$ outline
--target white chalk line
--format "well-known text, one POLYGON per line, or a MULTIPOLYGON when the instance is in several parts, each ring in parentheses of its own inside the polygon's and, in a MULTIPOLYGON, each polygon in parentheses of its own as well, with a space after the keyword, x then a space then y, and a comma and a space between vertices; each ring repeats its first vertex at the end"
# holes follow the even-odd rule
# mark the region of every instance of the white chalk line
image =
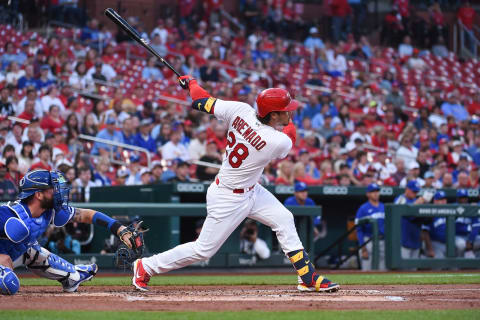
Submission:
POLYGON ((183 302, 247 302, 251 301, 258 302, 277 302, 281 301, 288 302, 286 301, 295 302, 326 302, 330 301, 341 302, 379 302, 392 301, 399 302, 406 301, 406 298, 395 296, 367 296, 325 295, 320 294, 316 295, 309 295, 295 296, 279 295, 245 296, 217 296, 213 297, 203 296, 188 296, 178 297, 166 295, 164 296, 126 296, 125 299, 127 302, 142 301, 179 302, 179 300, 183 302))

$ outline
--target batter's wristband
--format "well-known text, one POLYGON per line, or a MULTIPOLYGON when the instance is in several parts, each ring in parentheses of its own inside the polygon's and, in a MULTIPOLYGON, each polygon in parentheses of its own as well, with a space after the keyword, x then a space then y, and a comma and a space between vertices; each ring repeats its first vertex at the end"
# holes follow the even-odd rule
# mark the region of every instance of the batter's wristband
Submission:
POLYGON ((118 231, 121 226, 122 228, 122 224, 120 223, 121 222, 115 221, 110 228, 110 231, 116 236, 118 235, 118 231))

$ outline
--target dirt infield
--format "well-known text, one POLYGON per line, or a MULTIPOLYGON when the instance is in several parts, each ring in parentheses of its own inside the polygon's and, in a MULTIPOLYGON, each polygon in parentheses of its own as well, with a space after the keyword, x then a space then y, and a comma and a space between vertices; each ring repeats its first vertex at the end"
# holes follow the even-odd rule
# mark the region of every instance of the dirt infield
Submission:
POLYGON ((358 309, 394 310, 401 309, 461 309, 480 308, 480 285, 376 285, 356 286, 343 286, 339 292, 331 294, 311 293, 300 293, 291 286, 155 286, 147 293, 138 293, 130 287, 120 286, 99 287, 87 286, 81 287, 77 293, 63 293, 60 286, 33 286, 23 287, 16 296, 5 296, 0 299, 0 309, 42 309, 65 310, 114 310, 183 311, 260 310, 271 311, 325 309, 337 310, 358 309))

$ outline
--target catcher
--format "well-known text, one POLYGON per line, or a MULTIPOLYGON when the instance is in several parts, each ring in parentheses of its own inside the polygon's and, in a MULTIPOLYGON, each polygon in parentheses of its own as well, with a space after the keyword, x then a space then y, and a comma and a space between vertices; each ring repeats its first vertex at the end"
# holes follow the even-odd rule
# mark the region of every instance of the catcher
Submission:
POLYGON ((107 228, 123 242, 129 254, 133 255, 143 250, 143 236, 131 227, 126 227, 116 220, 102 213, 89 209, 74 208, 68 205, 69 191, 66 181, 59 171, 36 170, 27 173, 21 180, 19 184, 20 191, 17 201, 0 206, 0 294, 7 295, 13 295, 18 291, 20 284, 17 275, 13 272, 14 268, 23 265, 39 276, 59 281, 65 292, 75 292, 81 283, 92 279, 98 271, 97 264, 83 265, 74 265, 60 257, 39 246, 37 239, 47 228, 51 224, 57 227, 62 227, 70 221, 93 224, 107 228))

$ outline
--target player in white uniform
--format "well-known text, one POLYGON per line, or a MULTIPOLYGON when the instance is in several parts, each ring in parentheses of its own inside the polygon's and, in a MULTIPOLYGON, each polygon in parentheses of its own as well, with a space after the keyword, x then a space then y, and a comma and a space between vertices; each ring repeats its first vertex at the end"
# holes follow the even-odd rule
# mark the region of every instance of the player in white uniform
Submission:
POLYGON ((257 183, 265 167, 271 160, 286 157, 295 142, 296 136, 295 127, 291 121, 290 112, 298 108, 298 102, 292 99, 286 90, 278 88, 267 89, 261 92, 257 98, 258 115, 250 105, 235 101, 225 101, 211 97, 192 77, 184 76, 178 80, 184 80, 193 100, 192 107, 201 111, 213 114, 228 125, 228 143, 221 168, 215 180, 208 189, 206 198, 207 216, 199 237, 196 241, 183 244, 165 252, 134 261, 133 285, 139 290, 148 291, 147 285, 151 276, 187 266, 193 263, 208 259, 214 255, 230 235, 247 217, 271 227, 276 234, 282 249, 292 262, 299 276, 298 291, 324 291, 331 292, 339 290, 339 285, 317 274, 304 249, 296 230, 292 213, 288 210, 268 191, 257 183), (275 129, 279 125, 284 126, 283 132, 275 129))

